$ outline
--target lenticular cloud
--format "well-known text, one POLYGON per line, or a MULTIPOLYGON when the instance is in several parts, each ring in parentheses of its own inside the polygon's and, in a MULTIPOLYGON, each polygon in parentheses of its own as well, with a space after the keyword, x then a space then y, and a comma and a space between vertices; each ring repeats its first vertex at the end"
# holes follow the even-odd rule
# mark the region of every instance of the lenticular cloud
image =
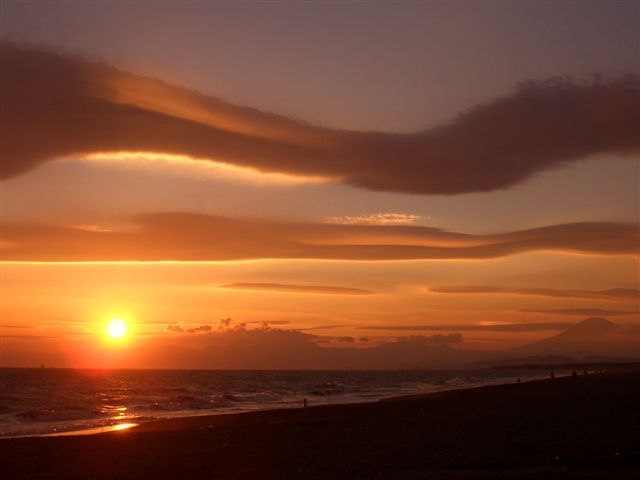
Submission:
POLYGON ((58 158, 102 152, 152 152, 181 155, 293 175, 325 177, 365 189, 427 194, 453 194, 491 191, 516 185, 539 173, 595 154, 610 153, 628 155, 640 150, 640 81, 634 75, 605 82, 577 83, 564 77, 520 84, 514 94, 479 105, 449 123, 433 129, 412 134, 346 131, 319 127, 271 113, 232 104, 198 92, 127 72, 81 57, 9 43, 0 44, 0 63, 3 68, 1 158, 0 178, 9 178, 26 172, 44 162, 58 158))

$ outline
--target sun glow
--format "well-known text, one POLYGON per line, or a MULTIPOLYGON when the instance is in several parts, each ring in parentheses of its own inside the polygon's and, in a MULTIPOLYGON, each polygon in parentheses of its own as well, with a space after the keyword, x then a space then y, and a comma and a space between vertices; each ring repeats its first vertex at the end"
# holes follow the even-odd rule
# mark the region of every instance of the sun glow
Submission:
POLYGON ((121 339, 126 335, 127 331, 127 327, 124 321, 116 318, 111 320, 108 325, 106 331, 107 336, 113 339, 121 339))

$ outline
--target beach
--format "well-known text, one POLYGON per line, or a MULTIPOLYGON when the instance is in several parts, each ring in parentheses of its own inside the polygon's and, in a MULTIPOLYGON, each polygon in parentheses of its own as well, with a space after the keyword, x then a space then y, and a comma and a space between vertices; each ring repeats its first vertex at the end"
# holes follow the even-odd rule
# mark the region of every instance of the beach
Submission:
POLYGON ((3 479, 59 478, 63 479, 162 478, 263 479, 380 479, 561 478, 637 478, 640 473, 640 414, 640 369, 578 376, 577 381, 568 377, 399 398, 366 404, 338 405, 163 420, 126 430, 94 435, 5 439, 0 442, 0 464, 3 479))

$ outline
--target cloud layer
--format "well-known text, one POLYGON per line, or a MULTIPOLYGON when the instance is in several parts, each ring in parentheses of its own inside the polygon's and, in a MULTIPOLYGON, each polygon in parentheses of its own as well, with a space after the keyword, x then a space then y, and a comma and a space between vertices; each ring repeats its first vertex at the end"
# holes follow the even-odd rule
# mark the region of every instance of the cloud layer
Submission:
POLYGON ((326 218, 326 223, 352 225, 409 225, 425 218, 426 217, 414 214, 394 213, 377 213, 375 214, 352 216, 335 216, 326 218))
POLYGON ((526 313, 535 313, 551 315, 556 315, 579 316, 583 317, 590 316, 622 316, 638 314, 638 311, 626 311, 589 308, 574 308, 570 309, 531 309, 519 310, 526 313))
POLYGON ((3 69, 1 154, 1 178, 11 178, 55 158, 103 152, 144 151, 186 155, 273 172, 307 176, 323 176, 368 189, 410 193, 451 194, 497 190, 521 183, 533 175, 591 155, 603 153, 636 153, 640 147, 640 81, 635 77, 581 84, 562 78, 521 84, 513 95, 482 104, 435 129, 409 134, 346 131, 318 127, 255 109, 231 105, 219 99, 74 56, 8 43, 0 44, 0 63, 3 69))
POLYGON ((370 295, 376 293, 369 290, 335 286, 313 285, 297 285, 269 283, 235 283, 233 284, 221 285, 221 288, 245 290, 291 293, 314 294, 347 295, 370 295))
POLYGON ((313 370, 336 369, 435 368, 462 364, 487 357, 487 353, 442 347, 447 344, 462 342, 461 334, 437 335, 431 337, 417 336, 365 348, 356 346, 356 339, 352 337, 336 337, 333 346, 320 346, 325 337, 319 337, 293 330, 271 329, 253 329, 233 329, 217 333, 205 333, 197 335, 179 335, 152 349, 146 349, 142 354, 147 358, 140 358, 144 365, 155 365, 157 369, 164 367, 170 357, 172 368, 188 366, 200 368, 241 369, 309 369, 313 370))
POLYGON ((177 323, 175 324, 171 324, 166 327, 166 331, 181 333, 203 333, 212 331, 212 327, 209 325, 203 325, 195 327, 186 327, 181 323, 177 323))
POLYGON ((452 330, 461 331, 483 331, 521 333, 535 332, 553 330, 563 330, 571 327, 575 325, 574 323, 558 322, 547 322, 545 323, 524 323, 520 324, 510 323, 490 323, 482 325, 478 324, 435 325, 377 325, 358 327, 359 330, 403 331, 444 331, 451 332, 452 330))
MULTIPOLYGON (((469 235, 428 227, 406 226, 366 226, 290 223, 261 220, 235 219, 216 216, 180 213, 143 214, 133 218, 133 229, 126 231, 104 231, 79 228, 15 223, 8 223, 3 226, 3 261, 197 261, 278 258, 368 260, 453 259, 487 259, 533 251, 552 251, 604 255, 638 255, 640 228, 636 225, 613 223, 586 223, 564 224, 492 235, 469 235)), ((445 293, 517 293, 559 296, 594 295, 582 292, 565 293, 544 289, 498 289, 494 287, 433 287, 431 291, 445 293)), ((619 298, 620 291, 598 293, 603 297, 619 298)))
POLYGON ((597 291, 587 290, 568 290, 544 288, 520 288, 470 285, 468 286, 446 286, 430 287, 429 290, 436 293, 455 294, 505 294, 541 296, 557 298, 569 298, 593 300, 634 301, 640 300, 640 291, 636 289, 618 288, 597 291))
POLYGON ((460 343, 464 340, 462 334, 458 333, 452 333, 448 334, 437 334, 429 336, 419 335, 414 335, 397 337, 396 341, 403 342, 413 342, 428 345, 443 345, 456 343, 460 343))

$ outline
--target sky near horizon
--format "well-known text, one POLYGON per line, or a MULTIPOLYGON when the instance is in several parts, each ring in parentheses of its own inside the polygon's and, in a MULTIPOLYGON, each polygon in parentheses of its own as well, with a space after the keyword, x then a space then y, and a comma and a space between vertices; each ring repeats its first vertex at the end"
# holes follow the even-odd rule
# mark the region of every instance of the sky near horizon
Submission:
POLYGON ((264 2, 51 2, 6 0, 2 3, 0 60, 8 87, 2 91, 5 130, 1 140, 1 365, 150 366, 145 352, 170 348, 197 349, 235 328, 293 330, 323 346, 367 348, 414 334, 424 342, 474 350, 498 350, 545 338, 587 317, 598 316, 623 324, 638 324, 640 181, 639 101, 640 15, 638 2, 264 2), (104 339, 104 327, 113 317, 125 319, 131 331, 122 345, 104 339))

